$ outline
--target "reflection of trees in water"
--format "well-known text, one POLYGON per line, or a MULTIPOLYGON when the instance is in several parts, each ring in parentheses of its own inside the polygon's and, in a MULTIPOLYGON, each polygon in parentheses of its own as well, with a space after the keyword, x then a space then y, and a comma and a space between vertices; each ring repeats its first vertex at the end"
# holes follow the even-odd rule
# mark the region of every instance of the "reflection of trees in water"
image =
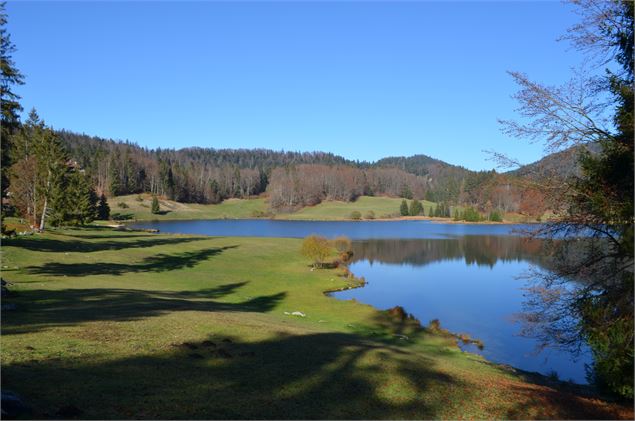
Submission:
POLYGON ((464 259, 467 264, 474 264, 492 267, 499 261, 527 261, 543 266, 548 266, 548 260, 542 240, 511 236, 498 236, 484 235, 482 236, 467 236, 444 239, 410 239, 388 240, 371 240, 357 241, 353 243, 354 261, 365 260, 387 263, 405 263, 417 266, 421 266, 440 261, 464 259))

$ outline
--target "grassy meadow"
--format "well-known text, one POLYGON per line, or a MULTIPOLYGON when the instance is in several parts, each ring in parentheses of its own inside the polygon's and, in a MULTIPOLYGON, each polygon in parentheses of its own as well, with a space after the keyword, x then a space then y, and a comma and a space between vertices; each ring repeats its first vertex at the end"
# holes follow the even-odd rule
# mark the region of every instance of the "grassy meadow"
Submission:
POLYGON ((248 419, 252 418, 307 419, 540 418, 632 418, 633 410, 581 395, 587 389, 562 384, 488 363, 480 356, 461 352, 450 338, 418 328, 415 323, 352 301, 343 301, 325 296, 324 291, 350 286, 353 281, 341 276, 341 269, 311 270, 309 262, 299 254, 300 239, 209 237, 153 234, 96 227, 88 229, 66 229, 2 240, 2 278, 9 282, 10 295, 1 302, 16 307, 2 310, 2 388, 20 394, 31 406, 35 418, 111 418, 248 419), (286 314, 298 311, 306 317, 286 314))
MULTIPOLYGON (((273 217, 277 219, 302 220, 350 220, 352 211, 359 211, 365 220, 369 211, 374 212, 375 218, 400 218, 399 209, 402 199, 398 198, 362 196, 353 202, 325 201, 317 205, 303 208, 297 211, 289 213, 270 213, 269 205, 265 198, 239 199, 228 199, 219 204, 187 204, 159 198, 161 214, 152 214, 150 210, 152 198, 149 194, 118 196, 109 199, 111 213, 128 214, 132 220, 179 220, 202 219, 240 219, 260 217, 273 217)), ((422 201, 426 215, 429 215, 431 207, 436 206, 434 202, 422 201)))
POLYGON ((263 198, 245 199, 228 199, 219 204, 201 204, 181 203, 165 199, 159 199, 160 209, 160 214, 151 214, 151 208, 152 196, 148 194, 136 194, 109 198, 109 205, 111 209, 111 216, 113 213, 128 214, 132 219, 141 220, 183 220, 206 219, 238 219, 253 218, 255 214, 267 212, 268 205, 263 198))
MULTIPOLYGON (((374 212, 374 218, 389 218, 400 217, 399 211, 402 198, 362 196, 353 202, 329 201, 324 201, 317 205, 309 207, 305 207, 295 212, 289 214, 276 216, 278 219, 327 220, 344 220, 349 219, 352 212, 357 211, 361 214, 363 219, 367 219, 366 217, 369 211, 374 212)), ((428 216, 430 206, 435 206, 434 202, 421 201, 425 208, 426 214, 428 216)))

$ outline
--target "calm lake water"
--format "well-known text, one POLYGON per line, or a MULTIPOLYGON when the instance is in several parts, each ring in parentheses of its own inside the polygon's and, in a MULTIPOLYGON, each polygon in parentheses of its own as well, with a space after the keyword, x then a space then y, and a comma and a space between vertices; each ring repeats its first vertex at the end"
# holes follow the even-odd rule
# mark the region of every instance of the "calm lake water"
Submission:
POLYGON ((366 279, 367 286, 332 294, 339 299, 355 299, 384 310, 399 304, 425 324, 434 319, 439 319, 443 327, 457 333, 463 332, 484 342, 485 347, 482 351, 473 346, 464 347, 468 351, 482 354, 491 361, 508 364, 526 370, 548 374, 555 371, 561 379, 586 383, 584 365, 592 362, 588 350, 578 357, 568 352, 548 348, 538 353, 536 340, 518 335, 521 327, 514 317, 522 311, 528 281, 521 276, 531 269, 548 270, 541 254, 542 241, 525 238, 521 232, 531 227, 518 225, 486 225, 440 224, 427 221, 317 222, 307 221, 243 220, 211 220, 207 221, 169 221, 137 223, 133 227, 158 229, 162 232, 230 236, 288 237, 301 238, 311 234, 318 234, 330 237, 345 235, 353 239, 354 260, 349 267, 353 273, 366 279))

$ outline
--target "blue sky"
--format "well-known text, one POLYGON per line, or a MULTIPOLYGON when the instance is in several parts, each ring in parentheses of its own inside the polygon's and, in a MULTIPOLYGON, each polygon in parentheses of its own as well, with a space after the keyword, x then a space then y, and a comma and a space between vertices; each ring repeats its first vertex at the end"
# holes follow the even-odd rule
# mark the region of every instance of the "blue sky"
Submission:
POLYGON ((517 89, 506 71, 519 70, 544 83, 553 84, 565 82, 570 68, 580 62, 580 54, 556 39, 577 20, 570 6, 557 2, 344 2, 197 2, 193 3, 151 2, 8 2, 9 30, 18 50, 13 56, 27 83, 18 89, 26 112, 33 106, 52 127, 135 142, 146 147, 178 148, 190 146, 329 151, 351 159, 374 160, 387 156, 424 154, 472 169, 488 169, 496 166, 482 150, 496 150, 529 163, 543 156, 543 146, 504 136, 496 119, 513 117, 516 104, 510 97, 517 89))

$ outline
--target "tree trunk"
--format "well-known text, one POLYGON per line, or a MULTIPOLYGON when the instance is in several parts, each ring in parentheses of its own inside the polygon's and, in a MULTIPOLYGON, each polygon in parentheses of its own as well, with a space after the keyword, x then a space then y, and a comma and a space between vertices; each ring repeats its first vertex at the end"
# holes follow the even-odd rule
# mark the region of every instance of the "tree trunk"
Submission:
POLYGON ((46 188, 44 196, 44 202, 42 211, 40 224, 39 229, 42 233, 44 231, 45 227, 45 221, 47 208, 48 196, 50 193, 50 188, 51 178, 52 174, 50 169, 49 168, 47 179, 46 188))
POLYGON ((47 207, 47 199, 45 196, 44 202, 39 229, 40 231, 44 231, 45 225, 45 218, 47 207))

